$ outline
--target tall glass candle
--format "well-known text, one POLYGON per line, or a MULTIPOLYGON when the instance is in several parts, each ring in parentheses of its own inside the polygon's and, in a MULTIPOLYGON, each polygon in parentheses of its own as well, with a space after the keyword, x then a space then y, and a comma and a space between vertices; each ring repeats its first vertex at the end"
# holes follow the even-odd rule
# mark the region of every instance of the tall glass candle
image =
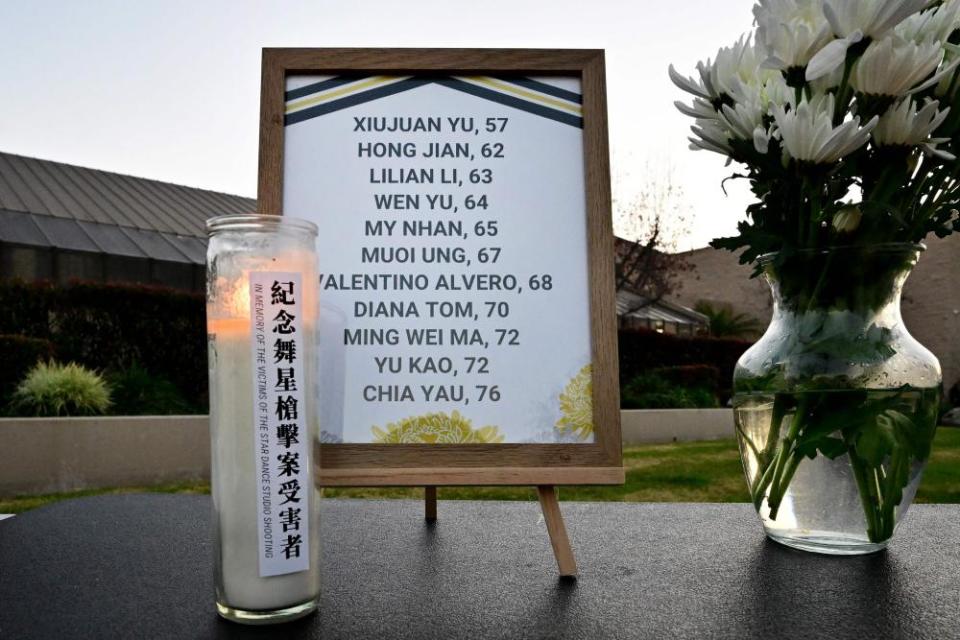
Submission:
POLYGON ((315 335, 317 318, 316 227, 308 222, 280 216, 240 215, 209 219, 207 306, 210 394, 211 469, 214 531, 216 604, 220 616, 250 625, 282 622, 305 616, 316 609, 319 596, 318 494, 313 481, 314 447, 318 437, 315 379, 315 335))

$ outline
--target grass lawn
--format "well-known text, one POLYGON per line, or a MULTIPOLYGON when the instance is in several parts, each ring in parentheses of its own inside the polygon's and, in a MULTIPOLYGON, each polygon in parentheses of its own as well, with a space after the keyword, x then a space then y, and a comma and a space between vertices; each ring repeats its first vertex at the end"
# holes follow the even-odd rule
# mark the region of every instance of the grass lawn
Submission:
MULTIPOLYGON (((624 453, 626 485, 610 487, 563 487, 560 499, 582 501, 685 502, 747 502, 748 498, 736 444, 734 440, 628 447, 624 453)), ((917 495, 917 502, 960 503, 960 429, 943 427, 938 430, 930 462, 917 495)), ((156 487, 93 490, 7 499, 0 499, 0 513, 17 513, 62 499, 100 494, 141 492, 200 493, 210 492, 206 484, 185 484, 156 487)), ((441 499, 482 499, 535 500, 535 494, 530 487, 505 487, 501 488, 441 488, 438 494, 441 499)), ((404 488, 400 489, 326 489, 325 497, 378 498, 422 498, 422 488, 404 488)))

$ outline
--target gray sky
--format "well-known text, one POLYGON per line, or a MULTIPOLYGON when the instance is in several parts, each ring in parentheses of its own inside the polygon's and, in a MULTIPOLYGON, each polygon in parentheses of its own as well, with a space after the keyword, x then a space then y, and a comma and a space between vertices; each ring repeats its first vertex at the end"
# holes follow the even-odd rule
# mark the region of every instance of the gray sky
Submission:
POLYGON ((606 49, 611 143, 615 199, 629 202, 640 188, 649 167, 672 166, 691 215, 690 228, 679 245, 682 249, 704 245, 714 236, 732 233, 750 197, 741 183, 724 198, 719 181, 730 172, 719 155, 685 149, 690 120, 675 111, 673 101, 684 96, 668 81, 667 66, 672 62, 685 72, 751 27, 751 0, 653 0, 573 2, 566 0, 489 0, 472 2, 416 0, 285 0, 281 2, 227 1, 34 1, 0 3, 0 150, 255 197, 257 164, 260 48, 266 46, 581 47, 606 49))

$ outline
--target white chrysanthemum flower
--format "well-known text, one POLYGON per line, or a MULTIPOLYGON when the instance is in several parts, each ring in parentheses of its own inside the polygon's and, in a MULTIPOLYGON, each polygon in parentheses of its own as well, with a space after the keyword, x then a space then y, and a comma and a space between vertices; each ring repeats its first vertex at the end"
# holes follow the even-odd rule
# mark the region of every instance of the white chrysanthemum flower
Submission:
POLYGON ((727 94, 722 101, 718 100, 714 103, 703 97, 694 98, 692 105, 679 101, 674 101, 674 106, 682 113, 696 119, 718 119, 722 106, 731 104, 744 103, 757 103, 763 110, 771 102, 783 104, 790 100, 794 92, 787 85, 781 74, 773 73, 761 85, 740 83, 731 94, 727 94))
POLYGON ((690 149, 697 150, 707 150, 729 156, 734 152, 729 143, 730 134, 721 124, 717 119, 698 119, 691 129, 694 133, 696 137, 689 137, 690 145, 690 149))
POLYGON ((778 132, 775 127, 766 128, 761 125, 754 129, 753 138, 754 147, 757 151, 762 154, 768 153, 770 140, 774 138, 778 137, 778 132))
POLYGON ((835 36, 839 38, 830 42, 814 55, 807 67, 806 78, 809 82, 832 72, 843 64, 850 46, 859 42, 865 37, 874 40, 881 38, 910 16, 922 10, 931 4, 931 0, 823 0, 823 12, 835 36))
POLYGON ((721 49, 718 53, 716 59, 710 67, 710 78, 712 86, 720 91, 717 95, 732 95, 744 90, 744 86, 759 85, 773 75, 773 71, 760 69, 763 58, 763 52, 748 38, 742 38, 734 46, 721 49))
MULTIPOLYGON (((890 36, 879 41, 871 43, 854 67, 851 76, 851 84, 859 93, 881 96, 901 96, 915 89, 937 69, 943 58, 943 50, 939 41, 919 44, 905 40, 897 36, 890 36)), ((927 83, 920 86, 931 86, 927 83)))
POLYGON ((715 99, 711 95, 707 87, 706 74, 704 69, 705 63, 701 62, 697 64, 697 69, 700 74, 700 79, 698 80, 692 77, 684 77, 676 70, 673 64, 670 64, 668 68, 669 76, 674 85, 686 92, 698 98, 709 101, 715 99))
POLYGON ((781 74, 776 74, 759 87, 752 87, 750 94, 736 95, 734 105, 723 105, 719 115, 721 122, 730 133, 732 138, 753 142, 755 148, 759 153, 766 154, 769 147, 769 141, 777 135, 775 126, 766 127, 764 119, 770 112, 770 106, 788 104, 796 93, 788 86, 781 74))
POLYGON ((743 91, 743 85, 760 84, 772 75, 772 71, 764 70, 760 68, 762 54, 748 37, 743 37, 732 46, 719 49, 715 60, 697 63, 699 79, 681 76, 671 64, 669 68, 669 75, 674 84, 683 90, 714 105, 735 93, 743 91))
POLYGON ((922 108, 917 111, 915 102, 911 99, 906 99, 889 108, 881 117, 873 133, 873 140, 877 146, 920 146, 925 153, 949 160, 956 159, 952 154, 936 148, 937 144, 948 141, 950 138, 930 138, 949 115, 950 107, 940 111, 938 101, 927 100, 922 108))
POLYGON ((769 79, 760 87, 759 94, 759 98, 764 109, 768 109, 770 104, 787 104, 790 100, 794 99, 795 93, 793 89, 789 87, 781 74, 777 74, 769 79))
POLYGON ((902 38, 919 43, 928 42, 946 42, 954 31, 960 28, 960 0, 948 0, 939 6, 910 16, 898 25, 895 29, 895 33, 902 38))
POLYGON ((776 128, 775 122, 772 122, 772 106, 777 105, 786 105, 795 99, 796 94, 793 88, 789 87, 781 73, 766 81, 759 92, 762 107, 769 118, 770 124, 768 129, 761 127, 754 131, 755 148, 762 153, 766 153, 766 146, 771 138, 779 138, 776 128), (765 139, 762 144, 758 138, 762 135, 765 139))
POLYGON ((752 10, 755 19, 758 24, 771 21, 788 22, 794 19, 799 19, 811 23, 826 22, 822 9, 822 0, 758 0, 752 10))
POLYGON ((937 74, 941 77, 933 93, 939 98, 945 98, 951 101, 955 99, 959 83, 955 79, 957 72, 956 67, 957 61, 960 61, 960 54, 956 53, 948 47, 945 54, 944 66, 952 69, 949 73, 937 74))
POLYGON ((831 89, 838 88, 842 82, 844 71, 842 66, 829 73, 821 76, 809 82, 809 85, 815 94, 821 94, 826 93, 831 89))
POLYGON ((831 93, 816 93, 810 96, 805 93, 798 98, 796 93, 791 93, 788 100, 782 106, 789 106, 794 112, 801 104, 806 103, 810 109, 818 113, 824 113, 833 118, 835 108, 835 95, 831 93))
POLYGON ((933 0, 823 0, 823 11, 836 36, 845 38, 857 32, 864 36, 874 39, 880 38, 910 16, 923 10, 931 4, 933 0))
POLYGON ((766 110, 760 107, 759 101, 753 102, 737 103, 732 106, 724 104, 719 115, 720 122, 733 138, 744 140, 753 140, 755 130, 761 126, 766 110))
POLYGON ((680 101, 674 101, 675 107, 683 114, 696 119, 717 119, 717 112, 711 103, 702 98, 695 98, 693 102, 692 106, 680 101))
POLYGON ((758 0, 758 4, 754 6, 753 12, 757 26, 757 41, 764 46, 767 56, 763 63, 764 68, 784 70, 796 67, 805 67, 816 52, 833 39, 832 31, 821 9, 821 0, 758 0))
POLYGON ((804 100, 798 105, 788 111, 779 105, 773 105, 772 110, 785 151, 790 157, 799 161, 820 164, 827 164, 835 162, 859 149, 869 140, 871 132, 879 121, 877 115, 861 127, 859 118, 855 117, 835 127, 833 126, 834 98, 832 94, 824 96, 817 96, 811 101, 804 100))

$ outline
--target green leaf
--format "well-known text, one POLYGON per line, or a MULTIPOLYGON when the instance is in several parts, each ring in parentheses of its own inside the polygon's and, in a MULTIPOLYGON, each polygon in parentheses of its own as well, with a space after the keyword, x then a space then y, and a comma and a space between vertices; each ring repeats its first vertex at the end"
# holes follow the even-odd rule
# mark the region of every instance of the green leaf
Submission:
POLYGON ((881 465, 886 457, 891 454, 897 444, 891 421, 879 418, 862 426, 856 444, 856 450, 859 456, 870 466, 877 467, 881 465))
POLYGON ((796 334, 796 342, 790 348, 791 355, 800 354, 821 354, 834 359, 840 359, 861 364, 871 364, 881 362, 895 355, 896 351, 890 346, 891 338, 891 329, 873 324, 863 330, 863 318, 860 314, 846 311, 834 311, 827 314, 814 313, 806 314, 801 318, 796 334))
POLYGON ((826 437, 828 438, 822 438, 818 443, 818 449, 820 453, 832 461, 848 452, 848 448, 842 439, 826 437))
POLYGON ((814 439, 810 439, 800 438, 796 444, 796 451, 802 456, 812 459, 816 458, 818 447, 818 441, 814 439))
POLYGON ((844 432, 854 425, 874 417, 872 403, 866 402, 867 396, 866 392, 861 390, 852 390, 841 394, 831 393, 820 393, 818 401, 814 404, 810 417, 805 421, 806 425, 802 433, 802 437, 814 440, 840 432, 844 432))
POLYGON ((819 453, 832 461, 848 452, 848 448, 842 439, 831 437, 821 437, 817 438, 802 438, 797 441, 796 451, 801 455, 813 460, 819 453))

